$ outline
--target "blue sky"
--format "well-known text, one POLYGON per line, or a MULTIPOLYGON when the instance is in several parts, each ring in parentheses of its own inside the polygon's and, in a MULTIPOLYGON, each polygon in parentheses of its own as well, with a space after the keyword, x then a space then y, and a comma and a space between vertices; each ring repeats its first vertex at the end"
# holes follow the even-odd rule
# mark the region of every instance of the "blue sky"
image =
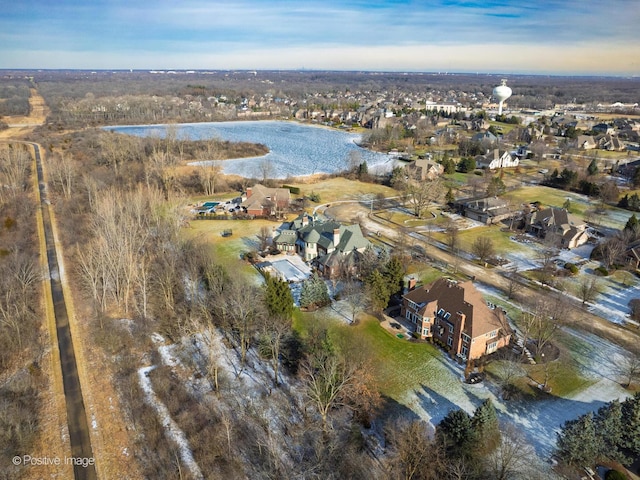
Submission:
POLYGON ((640 75, 640 0, 607 0, 601 3, 582 0, 417 0, 239 0, 0 0, 0 68, 173 69, 314 69, 400 71, 422 71, 640 75))

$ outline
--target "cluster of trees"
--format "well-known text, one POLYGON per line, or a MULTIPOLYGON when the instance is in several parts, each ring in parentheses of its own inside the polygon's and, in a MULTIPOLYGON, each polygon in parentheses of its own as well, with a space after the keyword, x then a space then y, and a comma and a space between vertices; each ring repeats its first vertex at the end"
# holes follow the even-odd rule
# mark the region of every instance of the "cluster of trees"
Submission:
POLYGON ((616 183, 612 180, 599 182, 593 181, 592 177, 595 175, 595 171, 593 174, 587 173, 581 176, 579 172, 565 167, 560 173, 556 168, 550 176, 545 178, 544 183, 555 188, 575 191, 592 197, 596 197, 605 203, 611 203, 617 201, 619 194, 619 190, 616 183))
POLYGON ((535 453, 525 437, 513 427, 500 428, 494 406, 490 400, 485 400, 471 416, 462 410, 451 410, 437 426, 434 436, 430 435, 426 424, 419 420, 398 422, 389 426, 387 430, 389 453, 386 464, 391 478, 434 480, 490 479, 495 480, 548 478, 545 473, 536 468, 535 453))
POLYGON ((5 116, 25 116, 29 115, 30 109, 29 101, 30 93, 30 89, 27 83, 19 82, 21 83, 0 83, 0 117, 5 116))
POLYGON ((33 450, 40 426, 42 398, 46 394, 48 378, 41 369, 43 346, 43 315, 41 299, 42 271, 38 257, 38 241, 34 216, 34 199, 31 179, 31 157, 23 145, 0 145, 0 244, 0 369, 2 376, 0 392, 0 460, 6 465, 4 473, 9 479, 17 476, 17 468, 11 466, 11 458, 33 450))
POLYGON ((640 393, 621 402, 616 400, 604 405, 594 413, 590 412, 575 419, 566 422, 557 436, 556 455, 564 462, 570 465, 579 467, 586 466, 593 466, 596 462, 608 460, 626 464, 640 456, 640 393))
POLYGON ((375 254, 372 249, 367 249, 364 254, 369 257, 368 261, 362 262, 361 273, 363 277, 372 310, 376 312, 381 312, 388 306, 391 296, 402 290, 405 271, 405 266, 399 257, 395 256, 389 257, 385 249, 375 259, 375 254))

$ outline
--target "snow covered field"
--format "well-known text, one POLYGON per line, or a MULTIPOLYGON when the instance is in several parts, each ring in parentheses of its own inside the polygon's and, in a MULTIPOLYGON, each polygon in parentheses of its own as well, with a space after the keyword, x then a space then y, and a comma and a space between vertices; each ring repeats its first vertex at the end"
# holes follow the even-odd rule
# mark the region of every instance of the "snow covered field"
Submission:
MULTIPOLYGON (((390 170, 395 162, 390 156, 361 148, 356 143, 362 136, 332 129, 284 121, 243 121, 239 122, 219 122, 184 124, 177 125, 179 136, 191 139, 217 138, 222 140, 261 143, 270 148, 267 156, 221 161, 224 173, 241 175, 247 177, 263 177, 260 168, 263 159, 268 161, 272 170, 271 178, 284 178, 291 176, 305 176, 321 173, 332 173, 346 169, 351 157, 355 151, 361 161, 366 161, 371 172, 378 170, 390 170)), ((124 126, 104 127, 106 129, 137 136, 152 136, 163 137, 166 132, 166 125, 150 125, 148 126, 124 126)))

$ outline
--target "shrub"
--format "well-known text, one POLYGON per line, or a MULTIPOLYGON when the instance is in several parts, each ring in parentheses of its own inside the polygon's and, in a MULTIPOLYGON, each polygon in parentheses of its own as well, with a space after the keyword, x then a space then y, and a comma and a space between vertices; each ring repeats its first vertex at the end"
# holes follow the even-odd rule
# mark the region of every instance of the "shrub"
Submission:
POLYGON ((608 276, 609 274, 609 272, 605 267, 601 266, 597 268, 596 267, 595 271, 597 275, 604 276, 608 276))
POLYGON ((308 197, 310 201, 317 203, 320 203, 321 199, 319 194, 314 192, 311 192, 308 197))
POLYGON ((568 270, 574 275, 578 273, 579 269, 575 264, 567 262, 564 267, 564 268, 568 270))
POLYGON ((605 480, 626 480, 627 477, 621 472, 612 469, 612 470, 607 471, 605 475, 605 480))
POLYGON ((298 187, 287 185, 283 185, 283 188, 287 188, 290 192, 292 194, 300 194, 300 188, 298 187))

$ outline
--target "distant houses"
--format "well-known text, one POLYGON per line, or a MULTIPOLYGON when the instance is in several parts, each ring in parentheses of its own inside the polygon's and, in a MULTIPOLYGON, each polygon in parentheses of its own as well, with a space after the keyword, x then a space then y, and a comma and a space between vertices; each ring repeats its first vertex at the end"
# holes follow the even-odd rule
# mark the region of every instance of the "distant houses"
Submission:
POLYGON ((510 152, 505 151, 501 153, 499 149, 494 149, 483 155, 479 155, 475 157, 476 165, 479 168, 485 168, 491 170, 502 168, 508 168, 517 167, 519 164, 519 160, 516 156, 512 156, 510 152))
POLYGON ((403 296, 401 315, 415 326, 415 332, 421 339, 432 339, 445 348, 451 357, 463 361, 470 361, 492 353, 508 345, 512 334, 504 311, 499 308, 490 308, 480 293, 470 281, 459 283, 445 278, 441 278, 430 284, 416 288, 403 296))

